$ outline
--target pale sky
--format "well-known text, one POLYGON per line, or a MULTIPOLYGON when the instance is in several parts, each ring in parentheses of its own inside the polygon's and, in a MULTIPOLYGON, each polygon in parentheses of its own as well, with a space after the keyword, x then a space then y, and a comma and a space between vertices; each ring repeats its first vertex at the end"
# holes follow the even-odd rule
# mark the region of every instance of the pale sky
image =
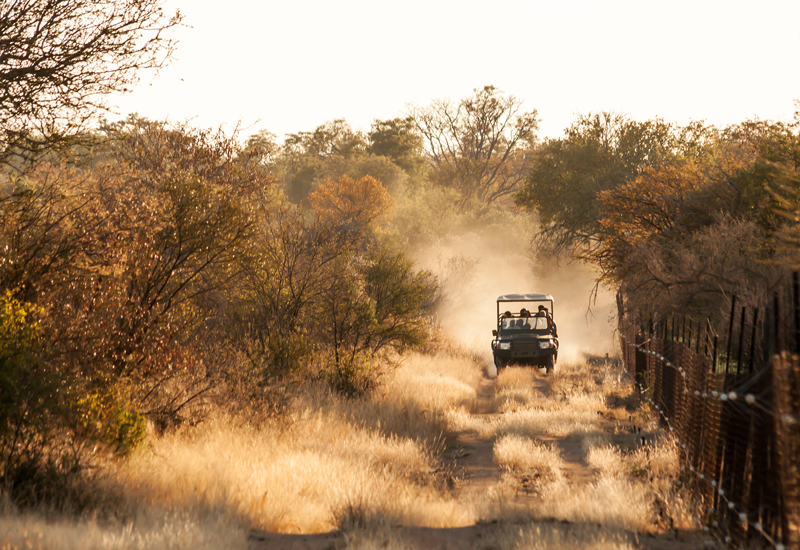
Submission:
POLYGON ((294 0, 270 1, 167 0, 166 10, 180 9, 188 26, 175 33, 180 42, 173 64, 156 76, 145 75, 133 93, 110 101, 122 116, 132 112, 157 120, 188 121, 195 126, 233 128, 241 120, 244 137, 264 128, 282 138, 285 134, 311 130, 331 119, 344 118, 356 129, 368 131, 373 120, 405 116, 409 102, 424 106, 434 99, 448 98, 457 100, 488 84, 522 100, 525 110, 537 109, 541 121, 539 137, 560 137, 578 114, 610 109, 641 121, 657 117, 681 124, 700 119, 721 126, 752 118, 790 120, 794 112, 793 100, 800 99, 800 0, 696 0, 692 1, 514 0, 475 1, 407 0, 403 2, 294 0))

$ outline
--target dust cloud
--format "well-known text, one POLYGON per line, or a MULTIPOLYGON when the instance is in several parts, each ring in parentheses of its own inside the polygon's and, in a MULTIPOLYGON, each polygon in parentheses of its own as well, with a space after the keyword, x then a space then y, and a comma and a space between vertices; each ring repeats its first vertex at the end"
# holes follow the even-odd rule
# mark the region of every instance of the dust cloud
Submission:
POLYGON ((444 238, 437 243, 417 252, 414 257, 419 266, 430 270, 439 277, 443 288, 443 298, 437 313, 443 330, 462 344, 483 356, 490 375, 495 374, 491 351, 492 329, 496 328, 496 298, 501 295, 515 293, 534 293, 551 294, 554 299, 554 319, 558 326, 560 345, 559 362, 577 360, 585 353, 614 355, 613 326, 615 311, 614 295, 600 287, 595 300, 592 296, 596 277, 584 264, 577 262, 549 262, 545 265, 535 265, 530 258, 530 236, 522 234, 515 238, 488 229, 444 238))

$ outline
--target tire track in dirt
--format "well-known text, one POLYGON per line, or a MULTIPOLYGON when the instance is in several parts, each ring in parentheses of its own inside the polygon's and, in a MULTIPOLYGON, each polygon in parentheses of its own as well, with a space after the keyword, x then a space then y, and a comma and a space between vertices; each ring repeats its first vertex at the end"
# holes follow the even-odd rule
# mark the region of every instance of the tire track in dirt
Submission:
MULTIPOLYGON (((458 481, 454 493, 460 498, 467 498, 488 493, 501 482, 503 471, 494 461, 494 436, 483 436, 477 430, 471 429, 456 433, 451 449, 445 458, 453 460, 458 481)), ((562 471, 570 484, 588 484, 596 479, 596 472, 586 463, 584 450, 580 441, 540 434, 535 439, 556 446, 559 450, 563 460, 562 471)), ((489 423, 503 414, 496 412, 495 391, 497 378, 483 377, 478 392, 478 399, 472 416, 480 422, 489 423)), ((552 393, 551 381, 541 370, 534 378, 534 388, 546 398, 550 397, 552 393)), ((515 500, 517 504, 530 504, 531 496, 526 490, 516 493, 515 500)))
MULTIPOLYGON (((491 491, 501 481, 502 469, 494 463, 493 456, 494 439, 484 437, 476 430, 464 430, 456 434, 450 450, 445 454, 444 459, 453 461, 458 480, 453 492, 460 498, 468 498, 491 491)), ((496 379, 484 377, 478 389, 476 405, 472 417, 478 417, 485 422, 489 422, 494 415, 493 411, 496 379)))

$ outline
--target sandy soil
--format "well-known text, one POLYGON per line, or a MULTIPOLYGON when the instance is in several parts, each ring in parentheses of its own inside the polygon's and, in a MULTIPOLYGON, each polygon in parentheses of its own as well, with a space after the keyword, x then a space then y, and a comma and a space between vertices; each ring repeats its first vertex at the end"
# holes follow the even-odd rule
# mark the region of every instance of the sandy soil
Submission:
MULTIPOLYGON (((472 430, 453 434, 443 460, 452 463, 455 481, 452 490, 457 497, 464 498, 488 491, 500 482, 503 470, 493 462, 493 440, 472 430)), ((468 549, 481 550, 499 547, 494 543, 503 533, 515 528, 512 523, 488 522, 465 527, 443 529, 415 527, 391 527, 384 541, 375 540, 374 548, 390 546, 432 550, 468 549)), ((339 531, 315 535, 291 535, 254 531, 249 536, 251 550, 339 550, 349 547, 347 534, 339 531)), ((657 535, 645 535, 625 531, 618 533, 618 539, 624 546, 652 550, 681 550, 715 548, 712 542, 700 532, 670 532, 657 535)), ((560 448, 564 464, 563 472, 570 484, 589 484, 597 475, 587 464, 579 441, 542 435, 541 440, 552 442, 560 448)), ((602 531, 602 526, 577 525, 567 521, 543 518, 536 523, 550 539, 563 541, 553 547, 568 548, 571 533, 579 531, 584 534, 587 530, 602 531)), ((483 416, 489 421, 494 414, 491 410, 495 388, 495 378, 484 378, 481 384, 477 406, 473 414, 483 416)), ((528 491, 524 479, 514 498, 514 506, 524 506, 537 498, 534 492, 528 491)), ((546 395, 550 394, 550 382, 542 370, 536 378, 536 389, 546 395)), ((604 418, 609 430, 619 429, 620 421, 615 418, 604 418)), ((525 524, 526 528, 531 528, 529 519, 525 524)))

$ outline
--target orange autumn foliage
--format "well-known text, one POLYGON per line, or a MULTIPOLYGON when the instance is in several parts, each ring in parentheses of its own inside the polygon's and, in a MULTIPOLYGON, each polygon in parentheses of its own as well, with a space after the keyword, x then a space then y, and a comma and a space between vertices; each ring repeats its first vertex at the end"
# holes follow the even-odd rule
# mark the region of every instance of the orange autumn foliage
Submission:
POLYGON ((340 224, 344 223, 351 224, 364 229, 370 226, 377 225, 389 217, 394 201, 383 184, 371 176, 365 176, 355 180, 344 174, 340 179, 335 181, 330 179, 309 196, 310 203, 318 218, 324 223, 340 224))

